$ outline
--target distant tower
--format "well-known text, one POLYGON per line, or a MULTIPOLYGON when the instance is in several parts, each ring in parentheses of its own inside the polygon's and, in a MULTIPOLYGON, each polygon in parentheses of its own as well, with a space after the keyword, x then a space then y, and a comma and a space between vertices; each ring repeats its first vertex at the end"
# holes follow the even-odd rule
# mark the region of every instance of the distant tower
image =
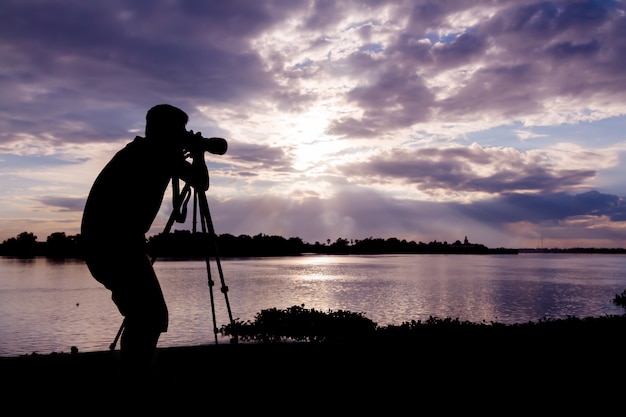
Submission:
POLYGON ((464 241, 463 245, 464 244, 465 245, 469 245, 468 239, 467 236, 465 236, 464 241))

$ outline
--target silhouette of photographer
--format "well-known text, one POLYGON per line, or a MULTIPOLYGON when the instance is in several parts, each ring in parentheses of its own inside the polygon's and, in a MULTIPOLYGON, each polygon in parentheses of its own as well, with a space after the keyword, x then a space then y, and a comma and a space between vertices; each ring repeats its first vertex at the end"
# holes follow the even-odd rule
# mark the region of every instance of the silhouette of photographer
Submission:
POLYGON ((168 330, 168 311, 162 291, 148 254, 146 235, 161 206, 168 183, 172 181, 175 199, 179 179, 192 186, 197 192, 205 192, 209 187, 209 174, 204 158, 204 151, 222 155, 227 149, 226 140, 219 138, 205 139, 198 133, 186 130, 188 115, 179 108, 164 103, 153 107, 146 113, 145 137, 138 136, 114 155, 97 177, 91 188, 83 213, 81 231, 86 263, 93 277, 111 291, 112 299, 124 318, 120 343, 120 359, 122 375, 130 378, 146 374, 152 361, 160 335, 168 330))

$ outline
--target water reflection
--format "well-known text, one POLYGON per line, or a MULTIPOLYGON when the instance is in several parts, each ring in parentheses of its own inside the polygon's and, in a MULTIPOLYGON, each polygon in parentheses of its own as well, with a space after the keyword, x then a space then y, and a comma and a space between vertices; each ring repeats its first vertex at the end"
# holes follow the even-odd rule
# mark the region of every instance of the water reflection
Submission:
MULTIPOLYGON (((214 329, 229 322, 225 299, 230 302, 234 319, 251 321, 263 309, 275 308, 284 309, 298 304, 324 311, 343 310, 362 313, 380 325, 399 324, 406 321, 448 317, 477 322, 519 323, 549 317, 554 318, 600 316, 607 314, 623 314, 623 309, 612 304, 612 298, 626 288, 626 257, 618 255, 562 255, 537 254, 510 256, 435 255, 345 256, 309 256, 282 258, 232 259, 221 260, 228 293, 220 293, 221 282, 215 264, 211 264, 211 274, 216 284, 211 295, 205 261, 157 261, 155 265, 170 312, 170 330, 162 336, 159 346, 175 346, 214 343, 214 329)), ((82 351, 105 350, 114 339, 122 319, 110 298, 110 293, 93 279, 81 261, 20 260, 1 258, 0 266, 0 355, 58 351, 69 351, 74 344, 82 351)))

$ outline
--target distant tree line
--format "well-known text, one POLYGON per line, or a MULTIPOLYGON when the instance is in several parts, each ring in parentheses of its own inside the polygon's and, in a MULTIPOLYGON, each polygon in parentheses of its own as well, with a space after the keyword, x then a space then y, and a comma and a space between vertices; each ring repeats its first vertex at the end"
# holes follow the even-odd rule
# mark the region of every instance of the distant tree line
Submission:
POLYGON ((53 258, 78 258, 83 256, 80 250, 80 235, 68 236, 63 232, 56 232, 47 237, 46 242, 38 242, 36 235, 25 231, 12 238, 5 240, 0 246, 0 255, 5 256, 13 256, 27 258, 38 256, 45 256, 53 258))
MULTIPOLYGON (((518 250, 502 248, 491 249, 481 244, 469 243, 466 237, 462 243, 459 239, 450 244, 446 241, 418 242, 390 238, 386 239, 371 237, 359 240, 351 240, 339 238, 333 242, 329 239, 324 243, 307 243, 298 237, 285 238, 281 236, 261 234, 253 236, 224 234, 213 237, 205 233, 182 230, 169 233, 163 233, 149 237, 147 243, 151 256, 165 258, 202 258, 206 256, 240 257, 292 256, 304 254, 475 254, 501 253, 516 254, 518 250)), ((52 258, 83 258, 80 235, 67 235, 62 232, 56 232, 47 237, 46 242, 38 242, 34 233, 22 232, 18 236, 5 240, 0 246, 0 256, 30 257, 41 256, 52 258)))

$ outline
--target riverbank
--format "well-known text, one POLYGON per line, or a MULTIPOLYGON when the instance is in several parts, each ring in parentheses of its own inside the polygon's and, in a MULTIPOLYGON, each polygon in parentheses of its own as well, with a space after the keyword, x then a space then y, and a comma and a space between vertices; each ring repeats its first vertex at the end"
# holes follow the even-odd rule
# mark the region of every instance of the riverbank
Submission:
POLYGON ((382 411, 386 413, 427 411, 431 414, 477 411, 483 414, 495 414, 580 411, 587 410, 595 414, 622 409, 624 388, 622 335, 607 327, 556 333, 535 332, 499 334, 440 333, 439 337, 416 341, 393 341, 362 344, 342 343, 246 343, 164 348, 158 350, 150 378, 142 383, 126 386, 117 373, 118 352, 60 353, 0 358, 0 367, 7 407, 13 403, 24 411, 39 409, 68 413, 121 412, 128 406, 157 411, 176 410, 178 415, 186 411, 253 413, 265 411, 275 414, 356 414, 382 411))

